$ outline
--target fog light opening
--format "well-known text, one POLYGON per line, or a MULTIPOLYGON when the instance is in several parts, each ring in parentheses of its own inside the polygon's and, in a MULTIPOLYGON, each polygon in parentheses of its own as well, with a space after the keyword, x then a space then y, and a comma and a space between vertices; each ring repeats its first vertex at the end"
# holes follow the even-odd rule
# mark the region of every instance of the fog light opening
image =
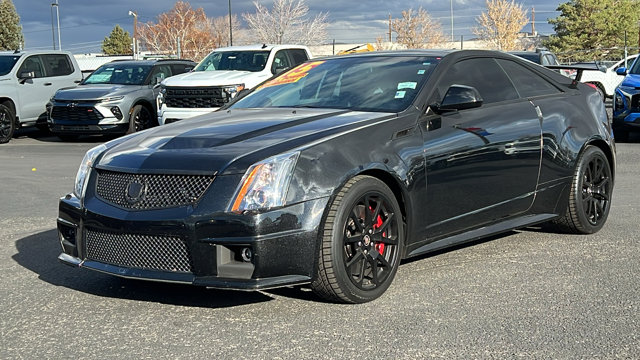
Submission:
POLYGON ((240 253, 241 255, 242 260, 246 262, 251 262, 253 254, 251 249, 249 248, 242 248, 240 253))
POLYGON ((123 118, 123 115, 121 111, 117 106, 112 106, 110 110, 117 119, 120 120, 123 118))

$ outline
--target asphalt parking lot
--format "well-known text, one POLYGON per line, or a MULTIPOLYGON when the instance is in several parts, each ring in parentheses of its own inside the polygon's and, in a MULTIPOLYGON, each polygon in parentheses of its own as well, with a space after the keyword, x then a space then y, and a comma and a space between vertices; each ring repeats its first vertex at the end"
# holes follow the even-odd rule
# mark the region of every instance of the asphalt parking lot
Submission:
POLYGON ((111 358, 126 359, 159 358, 345 359, 365 358, 408 359, 429 358, 640 358, 640 236, 638 232, 640 159, 640 134, 633 134, 629 142, 618 145, 617 177, 609 220, 601 232, 587 237, 547 233, 535 228, 520 230, 402 263, 392 287, 378 301, 360 305, 339 305, 322 302, 305 288, 294 287, 254 293, 212 290, 178 285, 127 280, 62 265, 56 259, 60 251, 55 230, 58 198, 71 190, 77 167, 85 151, 103 140, 99 138, 84 138, 68 144, 34 131, 21 131, 11 142, 0 146, 0 266, 0 359, 81 358, 111 358))

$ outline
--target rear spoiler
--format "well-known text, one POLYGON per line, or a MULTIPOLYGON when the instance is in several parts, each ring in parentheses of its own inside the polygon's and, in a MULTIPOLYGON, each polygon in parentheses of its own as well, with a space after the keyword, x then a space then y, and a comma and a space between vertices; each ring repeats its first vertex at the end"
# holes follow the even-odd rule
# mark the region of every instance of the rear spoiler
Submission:
POLYGON ((549 69, 556 70, 575 70, 577 71, 576 75, 574 79, 576 81, 580 81, 582 76, 583 71, 587 70, 592 71, 597 71, 606 72, 606 67, 600 65, 600 66, 595 63, 591 64, 587 64, 565 65, 546 65, 545 67, 549 69))

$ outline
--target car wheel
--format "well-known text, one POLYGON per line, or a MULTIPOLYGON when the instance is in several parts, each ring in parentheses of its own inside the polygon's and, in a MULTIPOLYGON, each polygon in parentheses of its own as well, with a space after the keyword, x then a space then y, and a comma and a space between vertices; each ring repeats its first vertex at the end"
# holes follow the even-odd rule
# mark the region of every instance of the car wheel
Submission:
POLYGON ((553 222, 564 232, 580 234, 590 234, 599 231, 606 221, 609 211, 613 185, 612 174, 608 159, 598 147, 588 146, 581 156, 574 174, 569 201, 565 215, 553 222))
POLYGON ((393 280, 402 256, 404 237, 404 229, 400 207, 392 191, 380 180, 367 176, 357 176, 352 179, 342 188, 333 201, 323 225, 317 275, 312 284, 313 291, 321 297, 331 301, 350 303, 362 303, 376 299, 385 292, 393 280))
POLYGON ((0 103, 0 144, 6 143, 10 141, 13 136, 15 129, 15 117, 13 113, 10 108, 0 103))
POLYGON ((150 111, 145 107, 141 105, 136 105, 131 109, 128 133, 132 133, 144 130, 152 126, 152 115, 150 111))

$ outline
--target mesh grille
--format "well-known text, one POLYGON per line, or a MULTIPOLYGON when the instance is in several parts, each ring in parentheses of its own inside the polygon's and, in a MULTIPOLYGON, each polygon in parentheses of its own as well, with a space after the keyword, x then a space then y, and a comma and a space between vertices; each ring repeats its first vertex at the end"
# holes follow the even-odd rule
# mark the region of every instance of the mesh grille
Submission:
POLYGON ((157 236, 109 233, 87 230, 86 237, 87 259, 124 267, 165 271, 190 273, 192 268, 191 263, 191 258, 188 247, 180 237, 170 236, 157 236))
POLYGON ((172 87, 168 87, 166 91, 165 100, 168 107, 179 108, 203 108, 220 107, 228 102, 227 92, 226 94, 221 87, 193 87, 195 88, 182 87, 176 88, 172 87))
POLYGON ((93 107, 79 106, 70 107, 66 106, 56 106, 52 108, 51 118, 61 120, 82 121, 96 121, 100 120, 104 118, 100 112, 93 107))
POLYGON ((212 183, 214 176, 204 175, 173 175, 151 174, 136 174, 98 170, 97 194, 102 200, 124 208, 140 210, 157 209, 189 205, 196 203, 212 183), (142 188, 139 193, 131 194, 131 187, 132 183, 142 188))

